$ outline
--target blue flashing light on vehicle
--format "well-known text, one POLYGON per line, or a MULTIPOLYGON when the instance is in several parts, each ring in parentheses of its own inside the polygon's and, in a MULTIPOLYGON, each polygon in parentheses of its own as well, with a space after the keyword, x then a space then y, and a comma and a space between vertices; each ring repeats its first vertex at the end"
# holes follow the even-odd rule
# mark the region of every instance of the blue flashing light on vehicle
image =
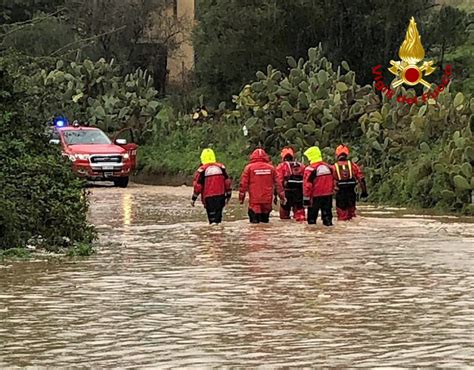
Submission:
POLYGON ((67 126, 68 124, 68 122, 66 118, 62 117, 55 117, 53 121, 55 127, 61 128, 67 126))

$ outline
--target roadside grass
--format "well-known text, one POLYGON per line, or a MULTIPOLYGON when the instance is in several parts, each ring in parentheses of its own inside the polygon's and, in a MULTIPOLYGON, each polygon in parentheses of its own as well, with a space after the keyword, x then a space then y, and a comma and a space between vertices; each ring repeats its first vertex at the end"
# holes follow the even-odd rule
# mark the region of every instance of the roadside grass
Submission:
POLYGON ((11 249, 0 250, 0 262, 11 260, 21 261, 28 260, 32 258, 32 254, 31 253, 28 249, 24 248, 9 248, 11 249))
POLYGON ((97 252, 95 246, 90 243, 77 243, 69 248, 63 248, 50 250, 41 248, 36 249, 20 248, 12 248, 0 250, 0 262, 23 261, 27 261, 35 259, 44 259, 45 257, 48 259, 60 259, 65 257, 70 258, 91 256, 97 252))

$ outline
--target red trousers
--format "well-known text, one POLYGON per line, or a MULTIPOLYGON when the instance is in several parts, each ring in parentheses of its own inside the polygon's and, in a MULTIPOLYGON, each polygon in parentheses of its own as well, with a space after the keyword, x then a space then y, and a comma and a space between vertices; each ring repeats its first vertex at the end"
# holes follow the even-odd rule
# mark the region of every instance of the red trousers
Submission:
POLYGON ((340 188, 336 195, 336 209, 338 220, 342 221, 346 221, 350 220, 356 216, 356 200, 355 185, 350 187, 340 188))
POLYGON ((271 213, 272 209, 272 205, 271 203, 267 204, 257 203, 250 203, 248 208, 257 214, 266 213, 271 213))
POLYGON ((291 212, 293 209, 293 216, 296 221, 305 221, 306 217, 305 216, 305 211, 304 207, 299 208, 294 206, 292 207, 280 206, 279 215, 280 215, 280 219, 290 219, 291 217, 291 212))
POLYGON ((346 221, 350 220, 355 217, 356 217, 356 206, 345 209, 344 209, 336 207, 336 209, 338 220, 342 221, 346 221))

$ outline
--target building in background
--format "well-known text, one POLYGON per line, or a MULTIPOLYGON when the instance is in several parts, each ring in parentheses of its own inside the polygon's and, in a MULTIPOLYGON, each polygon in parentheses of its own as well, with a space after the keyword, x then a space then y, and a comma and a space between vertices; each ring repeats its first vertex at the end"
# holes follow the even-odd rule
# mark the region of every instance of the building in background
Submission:
POLYGON ((176 50, 168 56, 168 61, 167 65, 168 73, 168 80, 171 85, 183 86, 187 81, 190 72, 194 66, 194 49, 192 43, 192 30, 195 18, 195 0, 171 0, 172 16, 180 20, 182 27, 180 34, 177 37, 178 46, 176 50))

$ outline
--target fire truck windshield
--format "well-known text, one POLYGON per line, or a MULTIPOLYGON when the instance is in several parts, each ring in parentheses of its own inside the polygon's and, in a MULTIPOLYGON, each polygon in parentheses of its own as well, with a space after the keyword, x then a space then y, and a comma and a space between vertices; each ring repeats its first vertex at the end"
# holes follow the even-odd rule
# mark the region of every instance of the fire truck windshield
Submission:
POLYGON ((94 144, 111 144, 111 140, 100 130, 88 129, 86 130, 64 130, 63 132, 65 141, 67 145, 94 144))

